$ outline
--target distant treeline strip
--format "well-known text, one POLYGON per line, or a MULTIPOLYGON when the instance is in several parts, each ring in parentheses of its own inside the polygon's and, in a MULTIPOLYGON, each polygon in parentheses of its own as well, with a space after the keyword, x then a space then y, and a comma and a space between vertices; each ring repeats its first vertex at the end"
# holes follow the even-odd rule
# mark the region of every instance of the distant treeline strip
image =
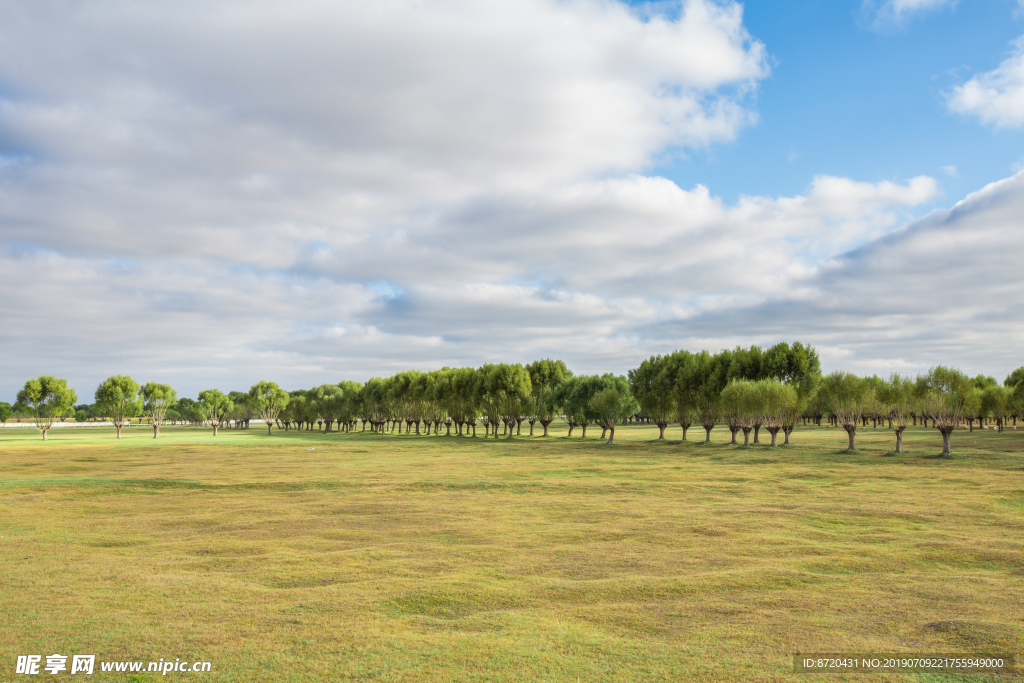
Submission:
POLYGON ((859 377, 841 370, 822 377, 817 351, 807 344, 782 342, 765 350, 757 346, 712 352, 680 351, 647 359, 625 377, 613 375, 574 375, 561 360, 541 359, 527 365, 503 363, 428 371, 409 370, 363 383, 348 381, 286 392, 273 382, 260 381, 246 392, 211 389, 200 392, 197 399, 179 398, 169 385, 151 382, 141 386, 128 376, 111 376, 97 387, 94 404, 76 406, 77 396, 63 379, 44 376, 27 381, 14 406, 0 402, 0 416, 5 422, 12 414, 32 417, 43 434, 61 417, 110 419, 118 431, 133 417, 147 416, 158 438, 160 425, 166 420, 212 426, 214 436, 222 425, 247 428, 253 419, 267 423, 267 428, 331 430, 430 435, 475 436, 479 426, 486 437, 521 435, 524 421, 532 437, 538 423, 545 437, 553 420, 560 419, 585 437, 588 426, 598 426, 612 444, 616 425, 639 420, 657 425, 662 440, 669 425, 678 424, 684 441, 692 424, 702 426, 707 441, 715 427, 724 424, 730 431, 734 445, 742 432, 744 445, 758 441, 762 427, 770 434, 773 447, 780 431, 787 445, 798 420, 820 425, 823 418, 846 429, 850 451, 854 450, 856 430, 870 421, 887 423, 896 435, 895 452, 900 452, 903 431, 909 424, 930 423, 943 434, 943 454, 950 454, 950 433, 964 423, 973 430, 974 420, 993 419, 1001 430, 1008 417, 1015 422, 1024 410, 1024 367, 1016 370, 1000 385, 994 378, 981 376, 971 379, 956 369, 939 366, 920 376, 859 377))

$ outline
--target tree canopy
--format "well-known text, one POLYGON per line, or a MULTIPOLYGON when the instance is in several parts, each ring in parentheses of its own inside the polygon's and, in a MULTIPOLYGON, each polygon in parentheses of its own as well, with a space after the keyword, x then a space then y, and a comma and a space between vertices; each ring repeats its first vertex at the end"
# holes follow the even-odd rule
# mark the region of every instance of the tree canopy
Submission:
POLYGON ((32 411, 37 428, 41 431, 43 440, 47 440, 47 434, 55 419, 61 415, 73 409, 77 399, 77 395, 75 391, 67 386, 67 380, 44 375, 33 379, 28 380, 17 396, 17 402, 27 407, 32 411))

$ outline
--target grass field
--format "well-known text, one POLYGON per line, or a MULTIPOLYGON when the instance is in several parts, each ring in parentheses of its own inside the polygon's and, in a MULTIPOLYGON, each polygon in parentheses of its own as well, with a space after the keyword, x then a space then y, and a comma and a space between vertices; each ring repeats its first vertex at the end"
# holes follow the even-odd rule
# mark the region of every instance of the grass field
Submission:
MULTIPOLYGON (((1021 674, 996 676, 904 674, 834 675, 792 673, 793 652, 994 652, 1024 655, 1024 430, 955 432, 953 459, 936 459, 942 443, 936 430, 907 429, 904 456, 886 456, 894 441, 889 430, 863 428, 857 454, 844 454, 845 431, 829 428, 797 429, 791 446, 734 448, 721 426, 705 446, 698 428, 681 444, 677 427, 660 443, 656 427, 621 427, 611 448, 596 436, 502 439, 275 433, 255 424, 249 431, 164 428, 158 442, 147 427, 131 427, 117 443, 112 428, 53 429, 46 444, 31 430, 0 431, 0 683, 36 678, 14 674, 18 654, 96 654, 98 660, 190 659, 212 661, 211 673, 136 674, 133 680, 274 681, 871 681, 1024 680, 1021 674)), ((96 674, 92 680, 130 679, 128 674, 96 674)))

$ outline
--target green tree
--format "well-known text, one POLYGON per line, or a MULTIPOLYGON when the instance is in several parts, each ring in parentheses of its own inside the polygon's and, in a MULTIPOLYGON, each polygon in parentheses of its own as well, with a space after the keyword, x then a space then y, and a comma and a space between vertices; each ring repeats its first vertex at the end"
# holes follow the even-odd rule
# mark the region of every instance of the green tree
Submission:
POLYGON ((477 370, 471 367, 455 369, 452 380, 453 386, 457 399, 452 416, 456 423, 458 435, 463 435, 463 424, 472 430, 472 437, 476 436, 476 425, 480 412, 480 406, 483 390, 483 383, 482 378, 477 370))
POLYGON ((141 394, 144 401, 144 408, 151 418, 154 431, 154 438, 159 438, 159 428, 166 415, 168 409, 173 406, 177 398, 177 392, 168 384, 148 382, 141 388, 141 394))
POLYGON ((613 444, 615 425, 637 412, 639 405, 632 395, 629 383, 625 377, 607 374, 601 377, 603 387, 593 395, 590 401, 590 408, 596 416, 596 422, 609 433, 608 445, 613 444))
POLYGON ((326 432, 330 432, 333 422, 341 411, 343 399, 343 393, 341 387, 337 385, 325 384, 308 391, 306 395, 309 407, 318 422, 326 423, 326 432))
POLYGON ((982 427, 985 414, 982 399, 982 391, 978 390, 973 382, 965 388, 964 399, 964 403, 961 414, 963 419, 968 420, 969 431, 973 433, 974 421, 977 420, 980 428, 982 427))
POLYGON ((356 423, 357 416, 361 414, 362 408, 362 393, 363 385, 359 382, 347 380, 342 380, 338 385, 342 391, 341 408, 339 414, 339 420, 344 423, 345 432, 349 432, 356 423))
POLYGON ((139 394, 141 386, 128 376, 115 375, 108 378, 97 387, 95 394, 95 400, 102 411, 113 422, 117 432, 117 439, 121 439, 121 431, 125 423, 132 417, 140 414, 143 409, 143 404, 139 394))
POLYGON ((1012 404, 1012 391, 1003 386, 994 384, 982 390, 980 399, 983 413, 993 418, 996 422, 997 428, 999 432, 1003 432, 1005 416, 1012 404))
MULTIPOLYGON (((557 388, 566 378, 571 377, 572 373, 562 360, 543 359, 535 361, 527 367, 531 385, 531 397, 533 405, 533 411, 543 428, 543 437, 548 436, 549 426, 558 412, 558 406, 553 400, 554 393, 557 388)), ((534 435, 532 421, 530 435, 534 435)))
POLYGON ((77 399, 75 391, 67 386, 66 380, 44 375, 37 378, 28 380, 17 396, 17 403, 24 405, 31 410, 37 427, 41 431, 43 440, 47 440, 47 434, 55 419, 68 410, 73 409, 77 399))
POLYGON ((0 423, 5 427, 7 421, 9 420, 13 413, 13 409, 10 403, 6 402, 0 402, 0 423))
POLYGON ((1017 419, 1024 411, 1024 367, 1020 367, 1010 373, 1004 381, 1004 386, 1011 392, 1008 398, 1008 405, 1007 410, 1009 415, 1013 416, 1015 428, 1017 419))
POLYGON ((265 421, 268 427, 268 436, 272 435, 272 426, 277 419, 282 409, 286 407, 289 401, 290 396, 275 383, 262 380, 252 386, 249 392, 250 405, 261 420, 265 421))
POLYGON ((363 431, 369 423, 372 431, 383 433, 387 414, 386 383, 384 379, 379 377, 372 377, 363 386, 360 395, 362 409, 363 431))
POLYGON ((705 443, 710 443, 711 432, 721 418, 721 394, 727 383, 728 370, 732 360, 732 351, 723 351, 713 356, 706 351, 694 355, 680 370, 677 382, 686 388, 683 393, 692 406, 693 413, 706 432, 705 443))
POLYGON ((672 400, 676 410, 675 420, 680 426, 683 432, 682 441, 687 441, 687 431, 692 424, 694 412, 697 402, 696 386, 693 382, 689 366, 697 361, 697 356, 685 350, 679 350, 670 355, 663 371, 663 376, 656 381, 672 387, 672 400))
POLYGON ((836 371, 823 378, 821 389, 825 404, 848 434, 848 452, 855 452, 855 436, 865 408, 865 398, 869 388, 867 383, 855 375, 840 371, 836 371))
POLYGON ((757 391, 760 397, 760 422, 771 436, 771 447, 777 446, 777 434, 785 425, 788 417, 794 413, 798 404, 798 393, 792 384, 785 384, 777 379, 766 378, 758 381, 757 391))
MULTIPOLYGON (((512 426, 518 424, 519 418, 526 410, 531 396, 530 376, 525 367, 520 364, 511 364, 501 363, 490 366, 485 375, 484 387, 486 395, 497 411, 497 415, 508 427, 508 438, 512 437, 512 426)), ((493 425, 496 438, 497 423, 493 425)))
POLYGON ((736 430, 742 430, 744 434, 744 447, 750 447, 750 432, 758 421, 762 412, 762 396, 760 392, 758 383, 747 379, 733 379, 723 390, 721 396, 722 410, 732 433, 731 443, 736 443, 736 430))
POLYGON ((207 389, 199 392, 198 397, 197 407, 204 420, 208 420, 213 428, 213 435, 217 436, 219 425, 227 419, 234 406, 230 398, 218 389, 207 389))
POLYGON ((893 372, 877 392, 877 397, 882 406, 896 437, 895 454, 902 454, 902 434, 915 414, 914 381, 893 372))
MULTIPOLYGON (((88 418, 87 412, 84 410, 77 410, 75 413, 75 421, 79 423, 86 422, 88 418)), ((2 409, 0 409, 0 412, 2 412, 2 409)))
POLYGON ((667 371, 672 359, 667 356, 653 356, 641 363, 639 367, 628 371, 628 377, 631 391, 637 402, 641 411, 659 427, 659 440, 665 439, 665 430, 670 422, 676 415, 676 399, 673 389, 673 375, 667 371))
POLYGON ((938 429, 943 438, 942 456, 948 457, 952 456, 951 443, 951 435, 961 418, 964 405, 973 388, 971 382, 965 374, 956 369, 943 366, 935 366, 926 375, 918 376, 916 388, 923 414, 933 422, 933 426, 938 429))
POLYGON ((568 426, 568 436, 570 438, 575 427, 582 426, 585 431, 586 418, 585 411, 586 407, 577 399, 576 388, 581 383, 581 376, 572 376, 564 379, 552 394, 552 401, 560 410, 559 414, 568 426))

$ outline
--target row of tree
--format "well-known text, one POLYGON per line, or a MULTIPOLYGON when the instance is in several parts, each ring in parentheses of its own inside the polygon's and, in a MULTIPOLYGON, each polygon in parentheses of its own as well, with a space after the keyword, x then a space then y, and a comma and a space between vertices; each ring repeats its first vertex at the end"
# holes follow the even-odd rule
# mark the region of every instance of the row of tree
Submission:
MULTIPOLYGON (((588 425, 599 426, 612 444, 616 425, 630 419, 646 420, 658 426, 661 440, 669 424, 679 424, 685 441, 690 425, 701 425, 708 441, 714 428, 722 423, 730 429, 733 444, 742 432, 744 445, 759 441, 759 431, 764 427, 775 447, 779 431, 787 444, 798 421, 820 423, 823 417, 848 432, 850 450, 854 450, 857 427, 886 422, 896 435, 896 452, 901 452, 903 431, 910 423, 929 422, 943 435, 943 454, 951 453, 950 435, 965 420, 971 430, 976 419, 993 418, 1001 430, 1006 419, 1024 413, 1024 367, 1013 372, 1001 386, 992 378, 980 376, 972 380, 957 370, 941 366, 914 378, 894 374, 885 379, 835 372, 822 377, 819 358, 814 348, 797 342, 764 349, 754 346, 711 353, 682 351, 647 359, 625 377, 612 375, 574 376, 562 361, 544 359, 528 364, 489 364, 476 368, 445 368, 428 372, 409 370, 385 378, 375 377, 363 384, 349 381, 287 392, 272 382, 261 381, 245 392, 201 391, 196 399, 179 398, 169 385, 153 382, 140 385, 127 376, 112 376, 97 386, 94 405, 75 406, 77 397, 64 380, 46 376, 27 381, 14 407, 33 416, 44 437, 55 419, 71 410, 112 420, 120 437, 122 428, 131 418, 144 415, 152 421, 155 439, 164 420, 212 425, 215 435, 221 425, 247 428, 253 418, 266 423, 270 435, 274 427, 350 431, 362 423, 363 431, 433 434, 477 435, 477 426, 484 427, 484 437, 519 434, 526 421, 531 437, 538 422, 547 437, 549 425, 558 417, 585 436, 588 425)), ((6 419, 13 407, 0 402, 0 418, 6 419)))

